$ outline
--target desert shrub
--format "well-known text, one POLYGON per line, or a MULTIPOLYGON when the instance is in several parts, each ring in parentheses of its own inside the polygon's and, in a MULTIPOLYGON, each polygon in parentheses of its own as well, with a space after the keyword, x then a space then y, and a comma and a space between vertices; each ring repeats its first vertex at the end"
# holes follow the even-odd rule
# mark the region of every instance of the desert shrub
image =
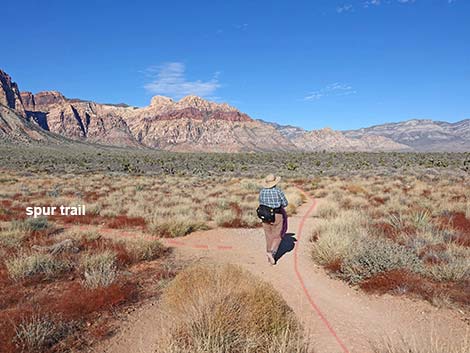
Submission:
POLYGON ((6 247, 11 248, 20 246, 23 240, 27 238, 28 234, 20 229, 17 229, 10 226, 6 229, 4 229, 0 230, 0 247, 6 247))
POLYGON ((260 184, 249 180, 245 180, 240 183, 241 188, 245 190, 253 192, 257 192, 259 191, 261 187, 260 184))
POLYGON ((437 337, 435 333, 431 333, 426 339, 414 337, 401 337, 398 339, 393 339, 389 337, 383 340, 383 342, 373 342, 373 352, 376 353, 466 353, 470 351, 470 336, 468 333, 463 337, 456 338, 452 343, 444 342, 437 337))
POLYGON ((102 287, 106 287, 112 284, 115 280, 117 276, 116 255, 114 252, 108 250, 98 253, 88 253, 81 256, 80 263, 85 279, 85 286, 92 288, 102 287))
POLYGON ((50 227, 50 225, 46 217, 40 217, 38 218, 31 218, 26 220, 25 223, 27 224, 28 228, 32 230, 33 231, 38 231, 46 229, 50 227))
POLYGON ((239 225, 240 222, 238 212, 235 210, 231 208, 226 208, 228 209, 217 209, 214 214, 214 220, 218 226, 228 226, 235 225, 233 224, 239 225))
POLYGON ((339 233, 328 231, 323 233, 322 233, 318 240, 313 243, 311 253, 313 260, 318 263, 324 265, 332 263, 336 261, 342 261, 347 255, 353 245, 355 241, 353 238, 347 237, 339 233))
POLYGON ((156 259, 161 257, 167 251, 161 242, 157 240, 150 240, 141 239, 127 243, 126 242, 126 247, 129 251, 134 259, 134 260, 139 261, 148 261, 156 259))
POLYGON ((313 230, 313 242, 311 252, 312 258, 317 262, 325 265, 339 260, 343 260, 352 251, 357 247, 352 245, 365 236, 366 230, 363 225, 363 217, 361 213, 351 210, 340 212, 336 217, 328 220, 318 220, 313 230))
POLYGON ((175 214, 173 209, 156 209, 148 221, 148 228, 152 234, 164 237, 176 237, 183 236, 195 231, 200 230, 208 229, 202 217, 199 213, 195 214, 190 212, 191 208, 188 207, 186 213, 175 214))
POLYGON ((241 222, 243 226, 251 228, 252 227, 257 227, 261 224, 260 220, 257 216, 255 210, 244 210, 242 213, 241 222))
POLYGON ((394 213, 389 216, 387 220, 387 223, 391 225, 396 231, 401 231, 405 229, 407 225, 407 220, 405 216, 401 213, 397 213, 397 214, 394 213))
POLYGON ((207 225, 203 222, 197 221, 190 218, 176 217, 172 217, 168 219, 156 218, 152 219, 149 228, 152 234, 164 237, 176 237, 183 236, 195 231, 200 230, 208 229, 207 225))
POLYGON ((288 216, 290 216, 296 213, 298 207, 304 203, 305 201, 305 195, 300 192, 299 190, 291 188, 290 188, 286 190, 285 194, 288 201, 288 205, 286 208, 286 212, 288 216))
POLYGON ((462 280, 466 278, 470 278, 470 258, 455 258, 451 257, 447 263, 442 263, 427 267, 426 274, 433 279, 440 281, 453 281, 457 282, 462 280))
POLYGON ((37 275, 44 275, 47 277, 53 277, 70 268, 70 263, 59 259, 50 254, 36 253, 31 253, 33 254, 23 252, 5 261, 5 263, 9 276, 14 280, 20 280, 27 277, 37 275))
POLYGON ((14 341, 24 352, 41 352, 52 346, 66 336, 71 326, 65 324, 59 320, 55 320, 46 316, 41 317, 41 316, 36 315, 26 320, 24 320, 16 326, 15 331, 16 335, 14 341))
POLYGON ((161 338, 159 344, 159 352, 274 352, 307 352, 307 347, 302 343, 300 326, 293 312, 271 285, 262 282, 250 274, 233 265, 218 267, 206 265, 196 265, 180 273, 169 285, 164 293, 162 303, 163 313, 161 338))
POLYGON ((418 273, 423 271, 423 263, 415 253, 408 249, 392 242, 381 239, 368 238, 363 240, 357 244, 355 251, 345 258, 341 267, 342 274, 350 283, 355 284, 373 276, 379 273, 397 269, 404 269, 418 273))
POLYGON ((329 219, 335 217, 340 211, 339 205, 335 202, 327 199, 319 203, 317 207, 315 212, 315 216, 317 216, 321 218, 325 218, 329 219))
POLYGON ((426 210, 421 210, 423 211, 419 211, 412 213, 411 218, 411 224, 417 229, 421 231, 431 230, 433 226, 431 222, 431 216, 430 212, 426 210))
POLYGON ((26 232, 39 231, 47 229, 51 226, 46 217, 39 217, 37 218, 30 218, 23 220, 17 221, 13 221, 11 227, 26 232))

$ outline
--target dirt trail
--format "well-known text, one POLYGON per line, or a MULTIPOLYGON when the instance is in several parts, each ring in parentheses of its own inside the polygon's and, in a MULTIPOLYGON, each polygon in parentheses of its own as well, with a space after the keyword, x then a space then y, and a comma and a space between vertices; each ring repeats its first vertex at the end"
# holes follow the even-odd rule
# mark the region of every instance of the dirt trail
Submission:
MULTIPOLYGON (((431 332, 441 339, 451 342, 457 342, 468 333, 468 326, 463 320, 463 314, 447 309, 438 309, 426 302, 387 295, 379 296, 367 295, 350 287, 341 281, 332 279, 323 270, 312 263, 308 254, 310 233, 309 229, 315 220, 310 214, 315 208, 314 200, 311 200, 299 208, 297 215, 290 218, 289 225, 289 232, 294 233, 298 241, 287 246, 287 250, 295 244, 294 249, 283 256, 275 267, 267 263, 264 252, 264 236, 261 229, 218 229, 193 233, 183 238, 167 242, 169 246, 174 246, 177 259, 185 261, 204 261, 237 264, 270 283, 277 289, 297 315, 306 330, 316 353, 334 353, 339 352, 364 353, 371 352, 370 342, 380 341, 387 336, 398 339, 401 335, 411 335, 426 342, 431 332)), ((146 353, 155 351, 154 341, 158 333, 154 318, 158 315, 158 306, 148 304, 131 314, 119 333, 108 341, 96 348, 96 352, 123 353, 131 352, 146 353)))

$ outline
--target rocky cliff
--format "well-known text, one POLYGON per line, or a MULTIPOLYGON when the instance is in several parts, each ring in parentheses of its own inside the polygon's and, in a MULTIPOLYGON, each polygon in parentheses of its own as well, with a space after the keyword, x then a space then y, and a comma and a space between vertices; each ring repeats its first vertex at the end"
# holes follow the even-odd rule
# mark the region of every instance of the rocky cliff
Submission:
POLYGON ((49 132, 75 140, 111 145, 161 149, 177 151, 231 152, 250 151, 412 151, 470 151, 470 119, 455 123, 437 122, 430 120, 414 120, 349 131, 336 131, 328 128, 309 131, 293 126, 286 126, 254 119, 225 103, 212 102, 196 96, 188 96, 176 101, 166 97, 154 96, 148 106, 139 108, 121 104, 105 104, 68 98, 56 91, 46 91, 37 93, 21 92, 18 87, 6 73, 0 70, 0 136, 5 140, 50 138, 49 132))
POLYGON ((470 151, 470 119, 463 120, 455 123, 442 122, 438 121, 413 119, 404 122, 384 124, 356 130, 345 131, 345 136, 356 138, 363 138, 367 136, 383 136, 391 139, 401 144, 406 145, 417 151, 470 151))
POLYGON ((47 134, 43 129, 28 121, 23 104, 19 89, 16 83, 12 81, 11 77, 0 69, 0 141, 28 143, 35 141, 57 141, 60 137, 47 134))
POLYGON ((102 104, 74 99, 68 99, 58 92, 50 91, 34 94, 24 91, 21 96, 25 106, 26 116, 44 129, 54 132, 73 139, 124 146, 141 146, 178 151, 198 151, 221 152, 287 150, 295 149, 294 145, 273 128, 252 119, 247 115, 224 103, 211 102, 195 96, 187 96, 178 101, 159 96, 153 97, 149 106, 138 108, 121 105, 102 104))

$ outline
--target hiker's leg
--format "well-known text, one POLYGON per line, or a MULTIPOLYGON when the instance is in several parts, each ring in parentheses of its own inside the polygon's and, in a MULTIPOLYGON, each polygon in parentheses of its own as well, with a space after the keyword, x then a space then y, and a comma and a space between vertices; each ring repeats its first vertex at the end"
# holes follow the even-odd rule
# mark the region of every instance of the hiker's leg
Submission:
POLYGON ((266 245, 266 250, 267 252, 271 251, 272 239, 272 228, 270 224, 266 223, 262 223, 263 228, 265 233, 266 245))
POLYGON ((263 228, 265 232, 266 244, 266 253, 268 262, 272 265, 276 264, 275 263, 275 260, 273 255, 272 252, 273 235, 274 235, 273 230, 273 224, 263 223, 263 228))
POLYGON ((272 237, 271 246, 270 248, 271 252, 276 253, 278 249, 282 239, 281 235, 283 224, 283 218, 282 214, 276 214, 274 223, 272 225, 272 237))
POLYGON ((287 233, 288 227, 288 218, 287 214, 285 210, 285 208, 281 208, 281 210, 283 218, 283 222, 282 226, 281 237, 285 237, 283 236, 287 233))

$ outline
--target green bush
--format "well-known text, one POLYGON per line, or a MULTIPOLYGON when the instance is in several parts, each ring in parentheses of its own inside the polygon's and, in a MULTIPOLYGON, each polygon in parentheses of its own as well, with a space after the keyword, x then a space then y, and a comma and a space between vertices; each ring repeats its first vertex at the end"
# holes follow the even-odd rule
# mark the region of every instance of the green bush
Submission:
POLYGON ((419 273, 423 271, 424 267, 423 263, 415 253, 404 247, 395 243, 381 239, 364 239, 358 245, 357 249, 344 259, 341 269, 342 274, 351 284, 356 284, 362 281, 380 273, 396 269, 406 269, 406 270, 419 273))

